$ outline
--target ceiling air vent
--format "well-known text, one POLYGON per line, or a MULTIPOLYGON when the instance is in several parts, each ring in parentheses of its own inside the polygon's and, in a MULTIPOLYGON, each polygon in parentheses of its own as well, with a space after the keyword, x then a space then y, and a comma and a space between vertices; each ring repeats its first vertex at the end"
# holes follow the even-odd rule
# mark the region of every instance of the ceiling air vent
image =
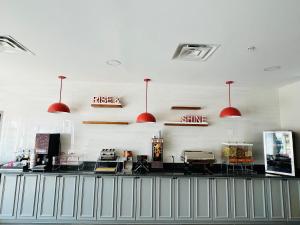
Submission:
POLYGON ((208 59, 214 52, 219 46, 220 45, 212 44, 179 44, 174 54, 172 59, 184 60, 189 61, 204 61, 208 59))
POLYGON ((27 48, 12 37, 10 36, 0 36, 0 52, 11 53, 24 52, 32 54, 35 54, 27 48))

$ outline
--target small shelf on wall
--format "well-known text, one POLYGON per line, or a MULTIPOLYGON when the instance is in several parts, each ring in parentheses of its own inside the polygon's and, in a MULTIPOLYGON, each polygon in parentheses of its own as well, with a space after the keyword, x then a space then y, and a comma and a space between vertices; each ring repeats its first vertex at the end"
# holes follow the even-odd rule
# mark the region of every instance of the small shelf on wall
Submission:
POLYGON ((123 108, 123 105, 121 104, 108 104, 104 103, 106 104, 91 104, 91 107, 100 108, 123 108))
POLYGON ((82 121, 82 124, 93 125, 129 125, 129 122, 112 121, 82 121))
POLYGON ((174 110, 199 110, 202 108, 198 106, 171 106, 171 109, 174 110))
POLYGON ((189 122, 191 123, 177 122, 165 122, 164 125, 167 126, 192 126, 203 127, 208 126, 208 123, 195 123, 189 122))

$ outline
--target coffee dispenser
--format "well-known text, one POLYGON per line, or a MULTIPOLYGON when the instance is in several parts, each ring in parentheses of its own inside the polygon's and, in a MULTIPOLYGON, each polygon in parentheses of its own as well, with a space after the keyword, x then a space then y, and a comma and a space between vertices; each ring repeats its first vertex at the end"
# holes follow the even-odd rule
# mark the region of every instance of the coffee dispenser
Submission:
POLYGON ((35 167, 32 168, 33 171, 48 171, 52 169, 52 161, 54 156, 58 156, 60 151, 60 134, 58 133, 53 134, 47 133, 39 133, 37 134, 36 135, 35 146, 36 160, 35 167))
POLYGON ((162 169, 163 167, 163 139, 160 134, 158 138, 156 137, 152 138, 152 157, 151 168, 154 169, 162 169))

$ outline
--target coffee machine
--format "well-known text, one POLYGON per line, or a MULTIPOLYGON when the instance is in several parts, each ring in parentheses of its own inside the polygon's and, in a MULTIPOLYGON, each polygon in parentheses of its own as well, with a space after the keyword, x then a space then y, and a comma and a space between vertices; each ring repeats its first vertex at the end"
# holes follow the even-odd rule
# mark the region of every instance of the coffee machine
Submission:
POLYGON ((159 132, 159 137, 156 137, 152 138, 152 157, 151 168, 154 169, 162 169, 163 167, 163 141, 164 141, 162 137, 161 136, 161 132, 159 132))
POLYGON ((32 171, 48 171, 52 169, 52 163, 53 157, 58 156, 60 152, 60 134, 58 133, 38 133, 36 134, 35 147, 35 155, 36 153, 35 160, 35 165, 32 169, 32 171))

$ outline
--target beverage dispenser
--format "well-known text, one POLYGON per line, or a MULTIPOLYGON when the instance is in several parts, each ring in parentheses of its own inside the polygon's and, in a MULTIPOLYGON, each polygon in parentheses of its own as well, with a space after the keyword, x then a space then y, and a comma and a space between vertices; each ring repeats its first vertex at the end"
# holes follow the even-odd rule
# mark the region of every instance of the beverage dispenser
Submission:
POLYGON ((52 169, 52 161, 54 156, 58 156, 60 152, 60 134, 58 133, 53 134, 47 133, 38 133, 36 134, 35 147, 35 151, 36 155, 35 159, 36 161, 35 166, 31 169, 34 171, 48 171, 52 169))

